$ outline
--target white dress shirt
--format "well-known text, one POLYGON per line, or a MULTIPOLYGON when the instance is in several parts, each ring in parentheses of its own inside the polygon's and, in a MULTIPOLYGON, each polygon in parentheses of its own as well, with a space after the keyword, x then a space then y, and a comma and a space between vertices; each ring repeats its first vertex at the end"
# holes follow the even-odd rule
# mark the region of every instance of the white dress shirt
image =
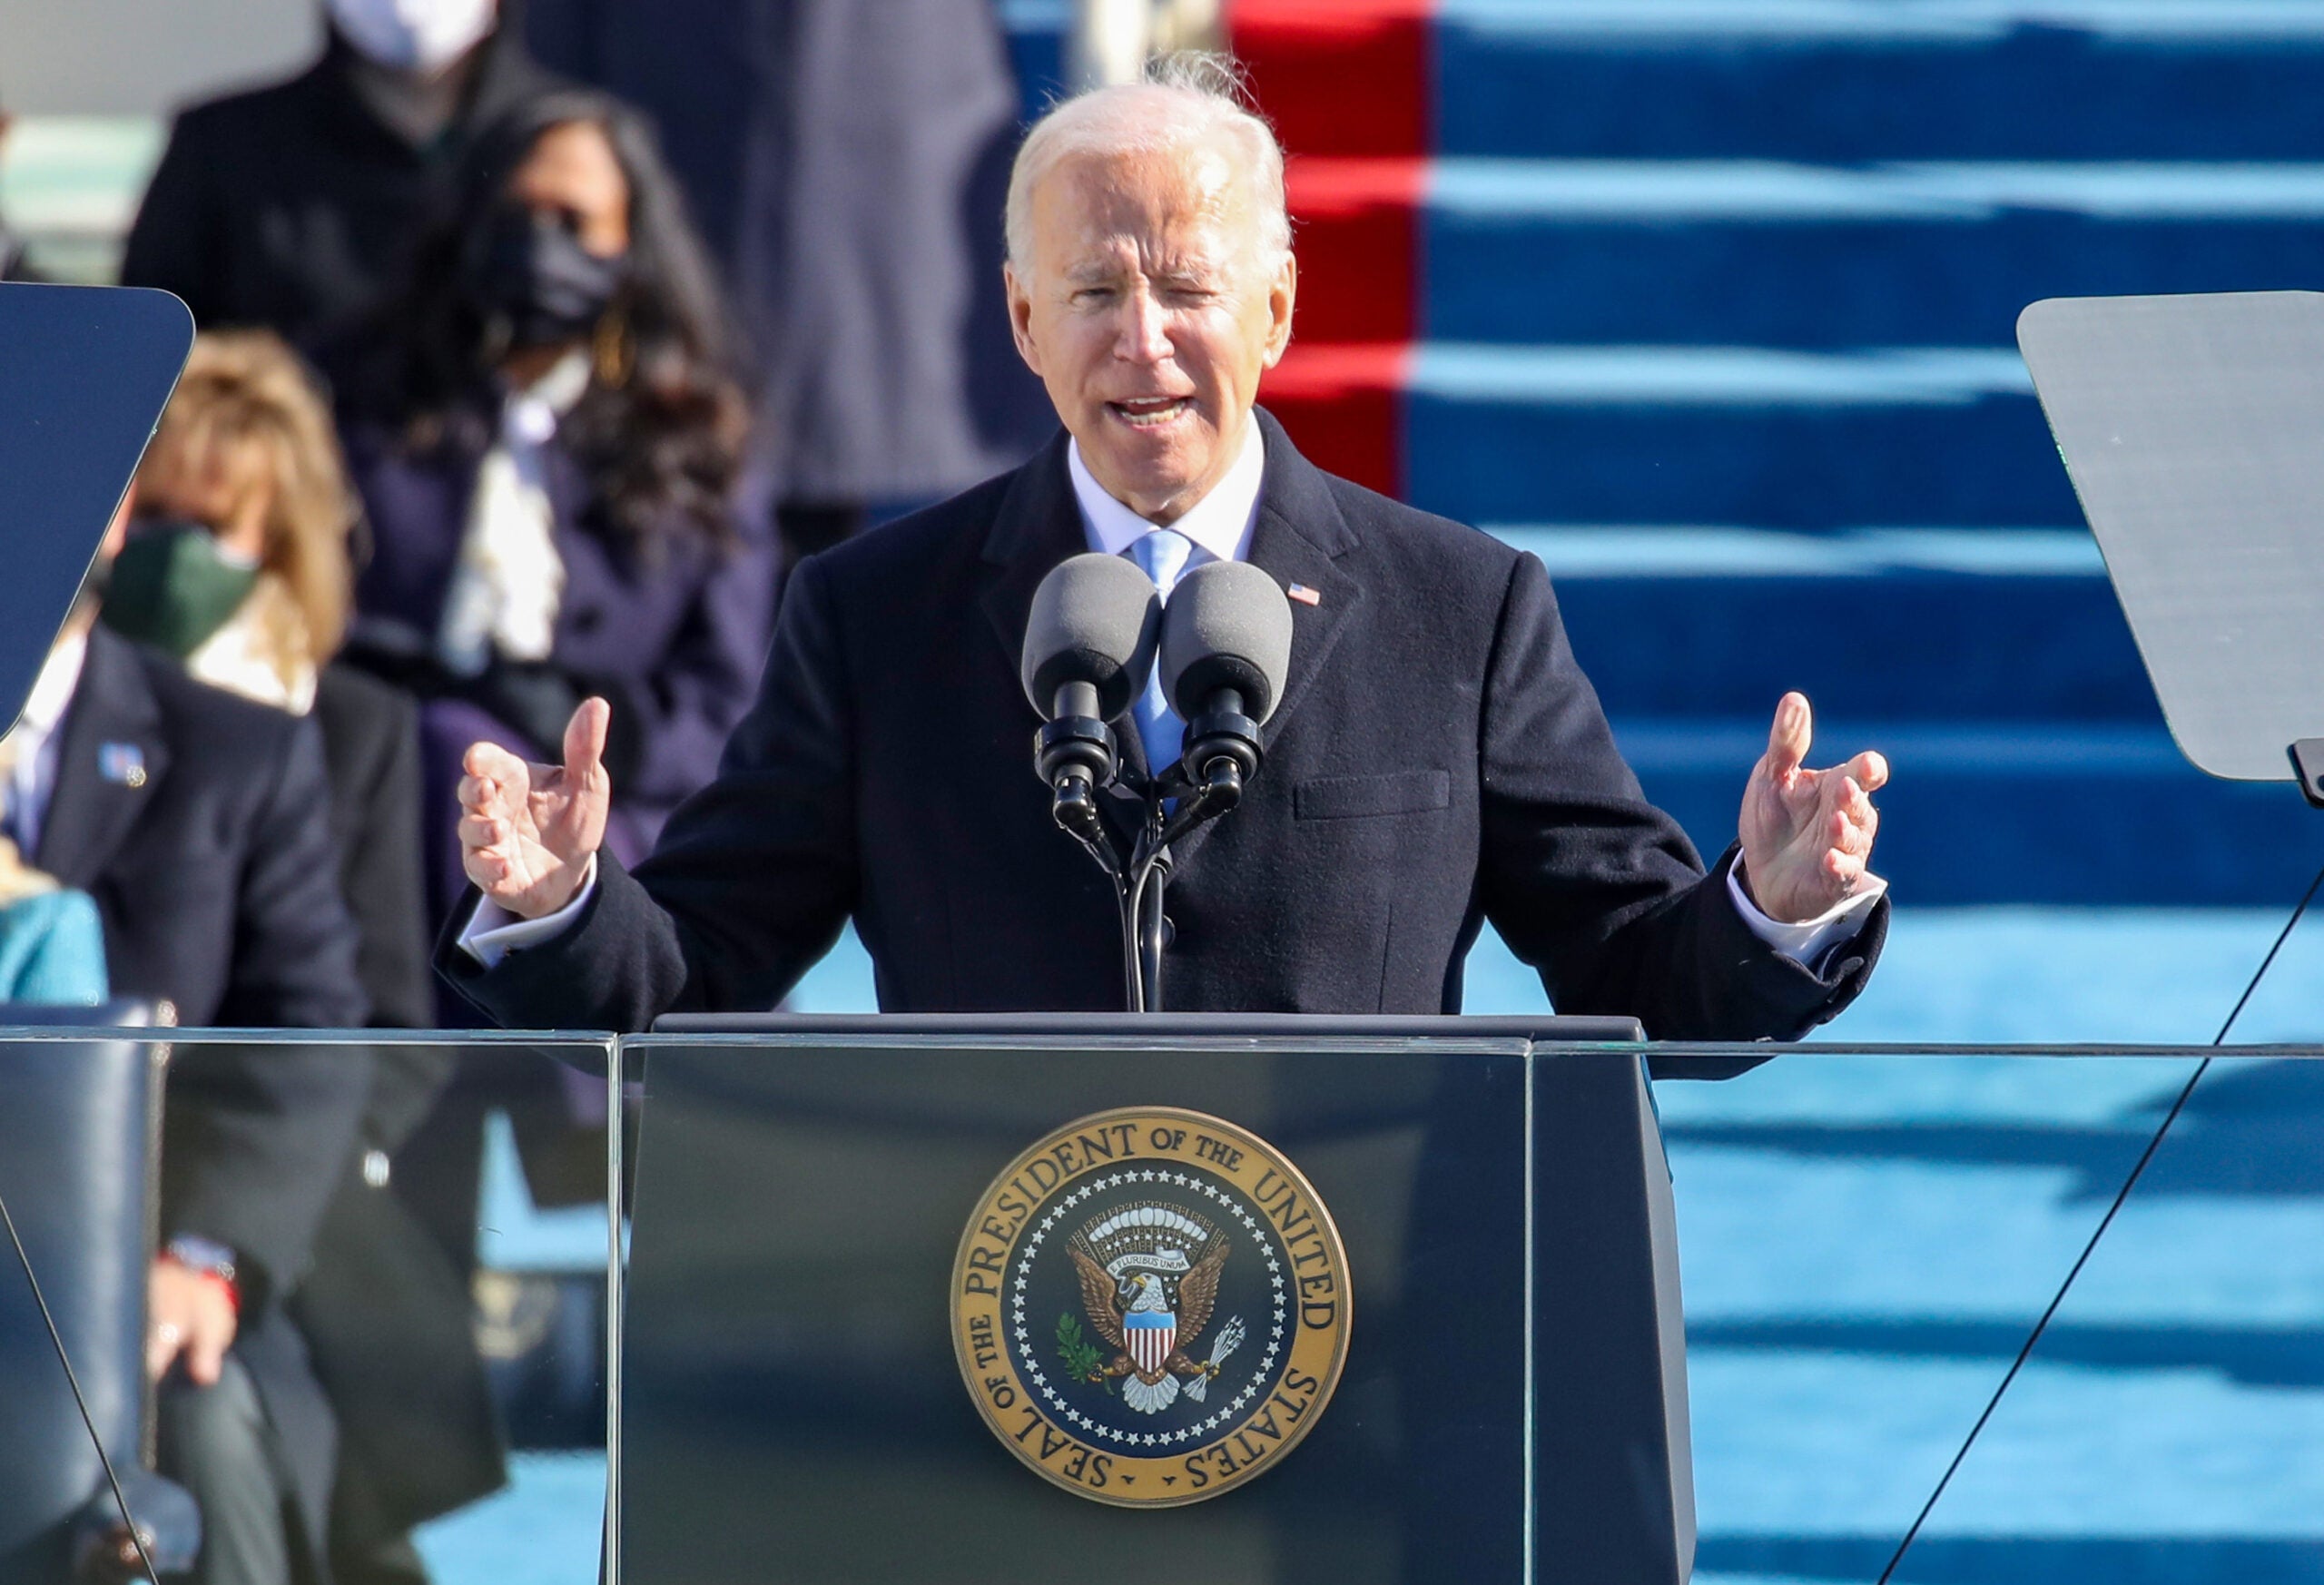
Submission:
POLYGON ((86 631, 77 627, 59 639, 37 676, 18 723, 5 739, 8 752, 5 815, 25 864, 32 864, 44 822, 44 813, 55 783, 60 748, 58 731, 77 687, 86 652, 86 631))
POLYGON ((505 394, 497 440, 482 458, 469 500, 462 543, 436 635, 437 654, 448 669, 463 677, 481 674, 496 654, 517 661, 543 661, 550 655, 566 573, 554 539, 555 514, 547 493, 546 451, 561 418, 586 393, 593 372, 588 352, 578 349, 563 358, 529 387, 505 394))
MULTIPOLYGON (((1188 567, 1208 560, 1246 560, 1249 556, 1264 477, 1264 449, 1255 420, 1247 422, 1240 453, 1211 492, 1167 527, 1186 535, 1196 546, 1188 567)), ((1794 924, 1775 920, 1757 907, 1741 884, 1739 861, 1728 877, 1728 896, 1747 927, 1774 950, 1804 965, 1813 963, 1834 946, 1853 937, 1862 927, 1866 912, 1886 890, 1886 881, 1867 873, 1863 888, 1815 919, 1794 924)), ((565 908, 538 920, 522 920, 485 899, 461 934, 458 944, 488 969, 508 951, 561 933, 587 902, 595 882, 594 862, 583 888, 565 908)), ((1158 526, 1143 518, 1104 489, 1088 470, 1076 440, 1068 446, 1068 470, 1089 547, 1103 554, 1120 555, 1158 526)))
MULTIPOLYGON (((1264 472, 1264 451, 1255 421, 1250 421, 1236 459, 1212 491, 1167 527, 1190 538, 1196 549, 1187 564, 1189 569, 1209 560, 1239 561, 1247 559, 1255 530, 1264 472)), ((1068 447, 1068 472, 1083 521, 1086 541, 1093 550, 1118 556, 1160 525, 1147 521, 1106 491, 1088 470, 1076 440, 1068 447)))

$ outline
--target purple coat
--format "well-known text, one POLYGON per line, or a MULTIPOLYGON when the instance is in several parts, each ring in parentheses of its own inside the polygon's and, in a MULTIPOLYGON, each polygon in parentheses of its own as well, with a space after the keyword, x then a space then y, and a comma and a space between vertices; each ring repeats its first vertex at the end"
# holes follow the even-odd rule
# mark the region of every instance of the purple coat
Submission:
MULTIPOLYGON (((613 702, 615 717, 615 809, 635 837, 649 842, 664 814, 713 776, 726 737, 753 699, 768 646, 775 555, 763 529, 737 523, 735 539, 723 550, 682 527, 654 537, 653 549, 644 552, 608 530, 581 466, 550 443, 547 482, 566 580, 549 657, 552 668, 613 702)), ((373 546, 357 586, 352 653, 427 696, 426 668, 379 664, 380 656, 425 655, 450 587, 475 480, 488 440, 482 426, 453 423, 434 450, 413 454, 383 427, 358 421, 344 436, 351 477, 364 503, 373 546)), ((554 758, 557 743, 531 741, 509 745, 554 758)), ((511 719, 512 736, 537 738, 511 719)))

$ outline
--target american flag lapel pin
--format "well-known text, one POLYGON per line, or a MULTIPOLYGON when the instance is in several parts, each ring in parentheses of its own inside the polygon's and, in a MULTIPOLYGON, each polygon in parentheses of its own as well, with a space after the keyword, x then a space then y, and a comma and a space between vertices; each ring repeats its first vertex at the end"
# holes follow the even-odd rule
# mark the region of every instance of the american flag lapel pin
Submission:
POLYGON ((1320 592, 1303 584, 1295 582, 1289 585, 1286 592, 1288 598, 1313 606, 1319 606, 1321 597, 1320 592))
POLYGON ((106 743, 100 745, 98 755, 99 773, 103 780, 134 789, 145 784, 146 773, 140 746, 131 743, 106 743))

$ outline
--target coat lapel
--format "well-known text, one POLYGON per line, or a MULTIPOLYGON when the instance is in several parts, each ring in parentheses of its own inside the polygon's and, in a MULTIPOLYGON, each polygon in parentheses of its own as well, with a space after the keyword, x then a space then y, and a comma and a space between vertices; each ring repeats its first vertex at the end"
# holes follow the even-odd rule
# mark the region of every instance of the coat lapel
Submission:
POLYGON ((1019 674, 1022 647, 1032 598, 1040 582, 1059 563, 1088 547, 1079 511, 1074 500, 1066 463, 1067 437, 1063 432, 1016 473, 996 513, 983 549, 983 581, 978 596, 1012 676, 1019 674))
POLYGON ((1268 745, 1278 739, 1316 676, 1321 673, 1364 596, 1363 586, 1335 563, 1360 543, 1332 496, 1324 475, 1300 455, 1271 415, 1257 413, 1265 447, 1265 471, 1249 559, 1287 590, 1300 585, 1318 596, 1315 601, 1291 600, 1294 636, 1283 695, 1263 733, 1268 745))
POLYGON ((54 776, 40 830, 34 863, 67 886, 86 889, 102 874, 168 770, 169 759, 159 707, 133 649, 100 626, 91 632, 81 675, 62 728, 54 776))

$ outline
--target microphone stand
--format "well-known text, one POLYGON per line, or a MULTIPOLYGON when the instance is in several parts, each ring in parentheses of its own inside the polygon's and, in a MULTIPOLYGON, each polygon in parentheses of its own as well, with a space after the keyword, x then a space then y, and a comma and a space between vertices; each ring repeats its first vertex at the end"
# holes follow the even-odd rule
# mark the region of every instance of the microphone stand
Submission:
POLYGON ((1239 764, 1223 758, 1213 762, 1202 785, 1196 788, 1177 766, 1147 787, 1139 832, 1128 853, 1123 854, 1099 816, 1094 794, 1086 781, 1067 777, 1057 785, 1053 812, 1057 824, 1083 847, 1114 883, 1122 934, 1128 1008, 1133 1013, 1162 1010, 1163 957, 1172 933, 1165 911, 1165 898, 1173 861, 1169 844, 1234 807, 1241 796, 1243 778, 1239 764))
MULTIPOLYGON (((1100 813, 1098 800, 1100 788, 1111 781, 1118 762, 1115 737, 1110 728, 1097 716, 1098 701, 1095 687, 1078 682, 1059 690, 1057 716, 1042 727, 1036 738, 1036 765, 1040 775, 1052 785, 1054 822, 1087 852, 1113 883, 1121 920, 1125 974, 1129 1012, 1146 1011, 1146 973, 1137 914, 1139 887, 1100 813)), ((1149 804, 1148 827, 1159 805, 1149 804)))
POLYGON ((1124 855, 1098 811, 1098 793, 1111 779, 1118 761, 1114 733, 1096 714, 1098 701, 1095 687, 1077 682, 1059 689, 1056 715, 1036 734, 1036 769, 1053 789, 1053 819, 1089 853, 1114 885, 1119 914, 1128 1010, 1134 1013, 1163 1010, 1163 957, 1172 933, 1164 908, 1175 841, 1236 807, 1260 762, 1259 724, 1244 714, 1241 694, 1221 689, 1204 714, 1187 724, 1185 755, 1146 785, 1142 820, 1129 852, 1124 855))

